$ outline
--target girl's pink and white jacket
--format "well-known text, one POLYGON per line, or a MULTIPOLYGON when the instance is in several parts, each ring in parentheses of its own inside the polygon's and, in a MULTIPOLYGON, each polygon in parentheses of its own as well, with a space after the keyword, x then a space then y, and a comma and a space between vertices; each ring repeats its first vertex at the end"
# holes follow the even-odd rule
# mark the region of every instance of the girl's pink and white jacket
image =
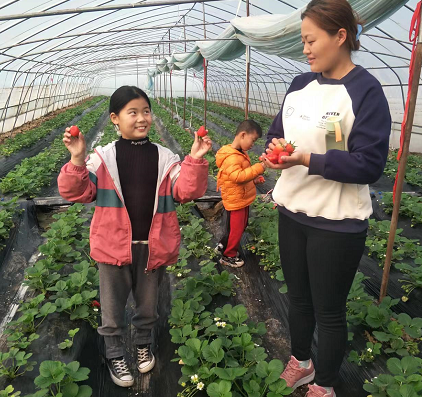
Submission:
MULTIPOLYGON (((130 219, 124 203, 117 167, 115 141, 103 147, 97 147, 94 153, 89 156, 84 166, 77 166, 69 162, 63 166, 58 178, 59 195, 72 202, 87 203, 96 200, 95 212, 91 223, 90 234, 91 257, 97 262, 118 265, 124 265, 132 263, 132 233, 130 219)), ((184 203, 204 195, 207 187, 208 163, 205 159, 194 159, 188 155, 181 164, 180 158, 168 149, 157 144, 159 156, 158 176, 153 217, 148 239, 149 247, 149 257, 146 270, 150 271, 161 266, 173 264, 177 262, 181 237, 174 201, 184 203)))

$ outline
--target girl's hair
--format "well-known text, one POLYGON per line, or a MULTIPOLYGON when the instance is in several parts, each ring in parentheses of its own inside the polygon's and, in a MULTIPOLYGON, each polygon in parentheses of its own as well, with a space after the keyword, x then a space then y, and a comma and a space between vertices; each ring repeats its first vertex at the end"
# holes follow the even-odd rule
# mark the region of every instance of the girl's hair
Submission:
POLYGON ((318 26, 329 34, 334 35, 342 28, 346 29, 347 33, 347 37, 345 44, 349 52, 356 51, 360 48, 360 42, 356 38, 358 31, 358 24, 363 25, 347 0, 310 0, 306 9, 301 16, 302 20, 307 17, 314 21, 318 26))
POLYGON ((122 86, 113 93, 110 98, 109 110, 109 114, 114 113, 118 115, 119 113, 131 100, 139 98, 144 98, 147 102, 150 109, 151 109, 151 104, 149 99, 147 95, 144 91, 139 88, 135 86, 122 86))

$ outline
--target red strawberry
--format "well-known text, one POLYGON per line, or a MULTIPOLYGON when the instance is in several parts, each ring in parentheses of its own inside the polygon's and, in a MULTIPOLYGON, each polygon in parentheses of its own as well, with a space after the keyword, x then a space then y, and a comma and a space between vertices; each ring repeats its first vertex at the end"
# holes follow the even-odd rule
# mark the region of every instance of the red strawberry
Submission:
POLYGON ((292 154, 295 150, 295 146, 291 143, 289 143, 291 142, 287 143, 285 147, 285 151, 289 153, 290 154, 292 154))
POLYGON ((280 143, 279 143, 274 147, 273 152, 274 153, 279 154, 281 152, 285 151, 285 150, 284 146, 280 143))
POLYGON ((274 164, 278 164, 278 158, 279 158, 278 154, 277 154, 273 152, 269 154, 266 157, 268 160, 274 164))
POLYGON ((94 300, 91 302, 91 306, 94 307, 100 307, 100 303, 96 300, 94 300))
POLYGON ((284 163, 282 159, 282 157, 287 157, 291 155, 286 151, 283 151, 278 154, 278 162, 279 164, 283 164, 284 163))
POLYGON ((257 182, 259 183, 263 183, 265 182, 265 178, 261 175, 257 177, 257 182))
POLYGON ((208 134, 208 130, 205 130, 204 126, 201 126, 197 132, 197 135, 200 137, 204 137, 208 134))
POLYGON ((79 128, 75 125, 76 126, 71 126, 69 131, 71 135, 71 136, 76 137, 78 137, 80 132, 79 128))

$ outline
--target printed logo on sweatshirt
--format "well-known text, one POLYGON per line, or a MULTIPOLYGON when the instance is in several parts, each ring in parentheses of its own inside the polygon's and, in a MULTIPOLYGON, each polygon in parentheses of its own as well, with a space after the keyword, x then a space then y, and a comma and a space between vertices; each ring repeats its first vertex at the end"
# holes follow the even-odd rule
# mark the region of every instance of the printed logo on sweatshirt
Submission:
POLYGON ((285 116, 286 118, 291 116, 294 112, 295 109, 293 107, 289 106, 290 107, 287 107, 285 114, 285 116))
POLYGON ((320 121, 317 124, 317 128, 320 128, 325 129, 326 127, 326 120, 328 117, 337 116, 337 117, 341 115, 340 114, 339 112, 326 112, 325 115, 322 116, 320 121))
POLYGON ((302 119, 304 121, 310 121, 310 116, 306 115, 302 115, 304 114, 300 115, 300 119, 302 119))

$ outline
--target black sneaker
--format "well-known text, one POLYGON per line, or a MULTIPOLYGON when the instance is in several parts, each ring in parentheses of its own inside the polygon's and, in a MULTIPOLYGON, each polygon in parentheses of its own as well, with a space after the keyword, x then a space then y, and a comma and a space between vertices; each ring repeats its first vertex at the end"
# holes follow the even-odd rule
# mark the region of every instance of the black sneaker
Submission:
POLYGON ((218 243, 214 250, 214 252, 218 255, 222 255, 223 253, 223 248, 224 248, 222 243, 218 243))
POLYGON ((128 366, 124 357, 117 357, 119 358, 106 359, 107 366, 109 370, 112 381, 117 385, 123 387, 131 387, 134 383, 134 379, 132 375, 129 370, 128 366))
POLYGON ((146 373, 150 371, 154 368, 155 364, 155 358, 151 350, 151 345, 149 344, 147 345, 141 345, 137 346, 137 361, 138 371, 141 373, 146 373))
POLYGON ((238 256, 234 257, 227 257, 223 255, 219 261, 220 264, 223 265, 231 267, 236 268, 242 267, 244 265, 244 261, 238 256))

